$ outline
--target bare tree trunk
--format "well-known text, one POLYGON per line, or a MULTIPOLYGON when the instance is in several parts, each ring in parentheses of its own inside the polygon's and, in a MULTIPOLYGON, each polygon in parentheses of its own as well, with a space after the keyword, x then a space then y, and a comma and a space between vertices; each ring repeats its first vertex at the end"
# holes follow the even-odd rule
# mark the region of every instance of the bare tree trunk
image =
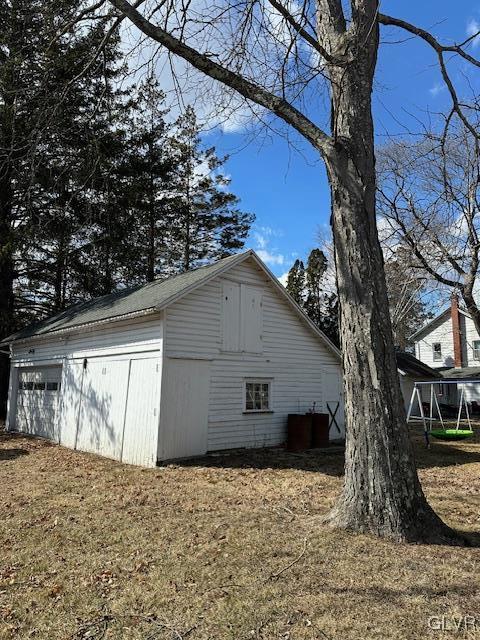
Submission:
POLYGON ((438 541, 455 539, 456 534, 447 527, 428 505, 419 482, 411 444, 408 434, 395 357, 382 254, 377 234, 375 208, 375 167, 371 91, 376 58, 377 43, 371 37, 369 45, 358 51, 354 62, 345 69, 334 68, 332 74, 333 133, 336 143, 327 165, 331 189, 336 268, 340 306, 340 329, 345 386, 346 440, 346 462, 343 494, 328 519, 333 525, 393 538, 400 541, 438 541))

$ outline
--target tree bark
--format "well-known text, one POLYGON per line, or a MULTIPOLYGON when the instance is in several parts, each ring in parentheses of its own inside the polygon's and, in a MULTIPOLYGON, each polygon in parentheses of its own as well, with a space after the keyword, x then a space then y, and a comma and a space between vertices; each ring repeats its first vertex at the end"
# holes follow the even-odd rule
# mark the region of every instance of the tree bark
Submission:
POLYGON ((457 535, 444 524, 427 503, 419 481, 408 431, 396 364, 383 261, 376 225, 375 196, 376 189, 373 126, 371 96, 379 32, 356 54, 355 61, 347 69, 331 69, 334 151, 326 158, 331 189, 332 217, 337 279, 340 307, 340 330, 345 388, 346 440, 346 455, 344 487, 340 500, 327 519, 335 526, 392 538, 399 541, 454 541, 457 535))

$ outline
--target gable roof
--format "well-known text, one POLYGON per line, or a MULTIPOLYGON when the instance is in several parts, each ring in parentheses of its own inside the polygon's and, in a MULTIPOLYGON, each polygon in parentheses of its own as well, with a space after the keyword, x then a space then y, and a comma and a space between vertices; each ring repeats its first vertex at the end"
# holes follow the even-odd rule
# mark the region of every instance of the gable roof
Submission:
MULTIPOLYGON (((443 311, 410 336, 410 340, 414 340, 423 334, 428 332, 433 326, 436 322, 440 320, 445 319, 451 314, 451 307, 449 306, 443 311)), ((463 315, 469 318, 471 317, 466 310, 459 307, 458 311, 463 315)))
POLYGON ((28 326, 2 340, 0 345, 10 344, 16 341, 43 337, 59 333, 70 332, 85 326, 100 324, 161 311, 195 289, 249 258, 253 259, 271 281, 274 286, 301 318, 308 325, 336 356, 340 357, 340 352, 335 346, 311 320, 290 296, 283 286, 252 249, 248 251, 224 258, 215 263, 164 279, 126 289, 104 296, 76 304, 53 316, 28 326))
POLYGON ((396 351, 396 360, 398 369, 401 374, 408 375, 412 377, 419 377, 425 379, 438 379, 442 377, 441 371, 435 370, 419 360, 413 355, 403 351, 396 351))

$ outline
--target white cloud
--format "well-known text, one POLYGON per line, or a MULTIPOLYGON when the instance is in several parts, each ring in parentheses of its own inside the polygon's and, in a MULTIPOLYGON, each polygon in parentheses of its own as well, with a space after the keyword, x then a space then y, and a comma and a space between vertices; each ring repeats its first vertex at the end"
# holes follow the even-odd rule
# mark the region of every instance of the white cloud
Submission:
POLYGON ((480 35, 476 35, 480 33, 480 23, 478 20, 471 18, 467 24, 466 33, 468 37, 475 36, 472 41, 472 46, 477 47, 480 43, 480 35))
POLYGON ((283 254, 279 253, 274 253, 266 249, 256 249, 255 251, 262 261, 269 265, 276 265, 280 266, 284 264, 285 258, 283 254))
POLYGON ((251 238, 252 238, 251 246, 256 252, 262 261, 271 266, 281 266, 285 265, 286 261, 285 255, 279 251, 277 247, 271 246, 272 240, 283 235, 282 231, 268 226, 263 226, 259 225, 254 227, 251 238))
POLYGON ((446 85, 442 82, 438 82, 434 84, 434 86, 429 89, 429 93, 433 96, 435 97, 441 93, 446 89, 446 85))
POLYGON ((285 288, 287 284, 287 282, 289 272, 287 271, 277 278, 279 281, 285 288))

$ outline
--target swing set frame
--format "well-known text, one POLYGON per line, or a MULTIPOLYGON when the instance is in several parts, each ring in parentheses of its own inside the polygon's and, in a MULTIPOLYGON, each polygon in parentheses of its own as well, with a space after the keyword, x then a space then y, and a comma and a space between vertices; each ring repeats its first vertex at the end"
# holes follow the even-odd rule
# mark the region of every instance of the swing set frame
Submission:
POLYGON ((443 432, 446 437, 441 439, 458 439, 468 437, 473 434, 471 418, 466 397, 464 384, 480 384, 480 380, 464 379, 447 380, 426 381, 416 381, 413 388, 407 414, 407 424, 411 422, 419 421, 423 423, 425 440, 428 447, 430 444, 430 434, 441 438, 443 432), (438 400, 436 388, 440 385, 458 385, 462 385, 457 415, 456 424, 454 429, 448 429, 445 424, 441 411, 438 400), (421 393, 421 387, 430 386, 430 392, 429 415, 425 415, 421 393), (465 408, 465 415, 469 429, 460 429, 460 422, 462 419, 462 409, 465 408), (420 415, 412 415, 412 412, 416 400, 419 406, 420 415), (439 421, 442 428, 438 430, 432 430, 432 423, 439 421), (434 403, 439 417, 433 417, 434 403))

